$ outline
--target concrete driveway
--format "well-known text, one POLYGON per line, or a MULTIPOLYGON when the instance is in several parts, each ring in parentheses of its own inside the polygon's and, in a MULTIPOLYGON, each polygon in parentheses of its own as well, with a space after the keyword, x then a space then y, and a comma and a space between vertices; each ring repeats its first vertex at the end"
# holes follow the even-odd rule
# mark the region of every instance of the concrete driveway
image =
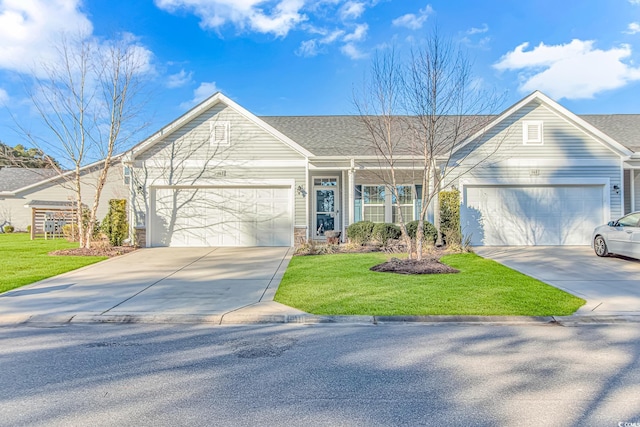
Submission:
POLYGON ((285 310, 289 313, 295 310, 272 301, 274 295, 290 259, 292 248, 273 247, 269 248, 157 248, 143 249, 35 283, 0 295, 0 319, 51 319, 63 321, 85 317, 95 321, 96 316, 102 316, 105 320, 114 319, 121 320, 133 315, 174 321, 185 315, 207 317, 212 321, 234 312, 240 312, 249 308, 259 312, 264 309, 270 314, 285 310))
POLYGON ((591 248, 582 246, 564 247, 482 247, 474 248, 475 252, 484 257, 493 259, 511 268, 587 300, 587 304, 578 310, 577 315, 640 315, 640 261, 615 257, 600 258, 596 256, 591 248))

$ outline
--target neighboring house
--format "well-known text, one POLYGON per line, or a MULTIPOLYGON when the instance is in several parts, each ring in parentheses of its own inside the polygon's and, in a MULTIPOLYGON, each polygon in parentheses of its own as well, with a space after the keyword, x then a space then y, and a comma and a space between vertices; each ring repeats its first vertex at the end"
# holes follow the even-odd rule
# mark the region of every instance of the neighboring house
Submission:
MULTIPOLYGON (((349 224, 361 220, 396 222, 396 212, 390 192, 386 190, 379 176, 382 164, 365 142, 361 121, 356 116, 280 117, 258 117, 218 92, 126 153, 123 160, 130 185, 131 222, 136 231, 138 244, 149 246, 290 246, 302 238, 321 239, 327 230, 344 231, 349 224)), ((593 228, 640 206, 640 115, 597 115, 577 116, 539 92, 534 92, 495 118, 475 136, 458 147, 453 158, 456 169, 463 172, 488 153, 486 162, 464 174, 453 174, 443 187, 456 186, 461 192, 461 225, 474 245, 588 245, 593 228)), ((401 208, 407 220, 415 219, 421 183, 417 159, 405 158, 402 167, 401 208)))
MULTIPOLYGON (((73 183, 74 172, 66 172, 62 174, 50 169, 1 168, 0 173, 0 223, 9 223, 15 227, 17 231, 25 231, 27 227, 35 224, 34 231, 43 229, 43 218, 48 214, 62 215, 68 218, 75 207, 74 202, 76 198, 73 183)), ((123 171, 119 155, 111 166, 101 197, 97 215, 100 220, 106 215, 108 208, 108 201, 113 198, 124 199, 129 199, 129 187, 123 183, 123 171)), ((95 184, 102 161, 81 168, 81 177, 83 184, 83 203, 88 206, 92 205, 95 192, 95 184)))

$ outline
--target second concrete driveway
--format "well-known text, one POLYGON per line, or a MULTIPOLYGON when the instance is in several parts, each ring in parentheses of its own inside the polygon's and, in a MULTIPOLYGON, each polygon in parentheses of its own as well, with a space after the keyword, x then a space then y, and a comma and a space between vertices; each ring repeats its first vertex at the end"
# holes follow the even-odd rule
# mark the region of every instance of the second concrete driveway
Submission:
POLYGON ((591 248, 582 246, 564 247, 539 247, 490 247, 474 248, 475 252, 484 257, 493 259, 513 269, 569 292, 586 300, 586 304, 578 310, 577 315, 640 315, 640 261, 614 257, 600 258, 596 256, 591 248))
POLYGON ((273 297, 290 259, 291 248, 271 248, 161 248, 143 249, 58 276, 0 295, 0 317, 58 317, 62 320, 78 316, 103 316, 107 319, 117 316, 143 315, 165 319, 182 315, 221 316, 261 303, 268 304, 270 314, 281 309, 291 312, 291 308, 273 303, 273 297))

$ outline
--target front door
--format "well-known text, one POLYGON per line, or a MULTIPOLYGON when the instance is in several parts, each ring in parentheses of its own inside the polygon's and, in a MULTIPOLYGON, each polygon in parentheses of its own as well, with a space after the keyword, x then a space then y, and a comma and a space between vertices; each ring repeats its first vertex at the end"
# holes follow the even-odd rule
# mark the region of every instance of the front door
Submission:
POLYGON ((338 195, 337 178, 314 178, 314 189, 315 215, 314 219, 315 233, 315 237, 324 237, 324 233, 328 231, 339 230, 338 201, 338 195))

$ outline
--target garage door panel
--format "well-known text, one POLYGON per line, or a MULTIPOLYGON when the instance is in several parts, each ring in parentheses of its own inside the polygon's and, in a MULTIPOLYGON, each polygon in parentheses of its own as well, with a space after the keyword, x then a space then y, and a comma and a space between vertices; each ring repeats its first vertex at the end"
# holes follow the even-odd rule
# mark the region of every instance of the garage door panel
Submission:
POLYGON ((476 245, 589 245, 592 230, 604 220, 603 186, 589 186, 470 186, 465 188, 464 203, 462 207, 463 225, 467 234, 471 234, 471 244, 476 245))
POLYGON ((161 188, 155 190, 155 210, 152 214, 152 223, 151 242, 153 246, 290 246, 291 242, 292 227, 291 188, 268 188, 264 187, 252 188, 161 188))

